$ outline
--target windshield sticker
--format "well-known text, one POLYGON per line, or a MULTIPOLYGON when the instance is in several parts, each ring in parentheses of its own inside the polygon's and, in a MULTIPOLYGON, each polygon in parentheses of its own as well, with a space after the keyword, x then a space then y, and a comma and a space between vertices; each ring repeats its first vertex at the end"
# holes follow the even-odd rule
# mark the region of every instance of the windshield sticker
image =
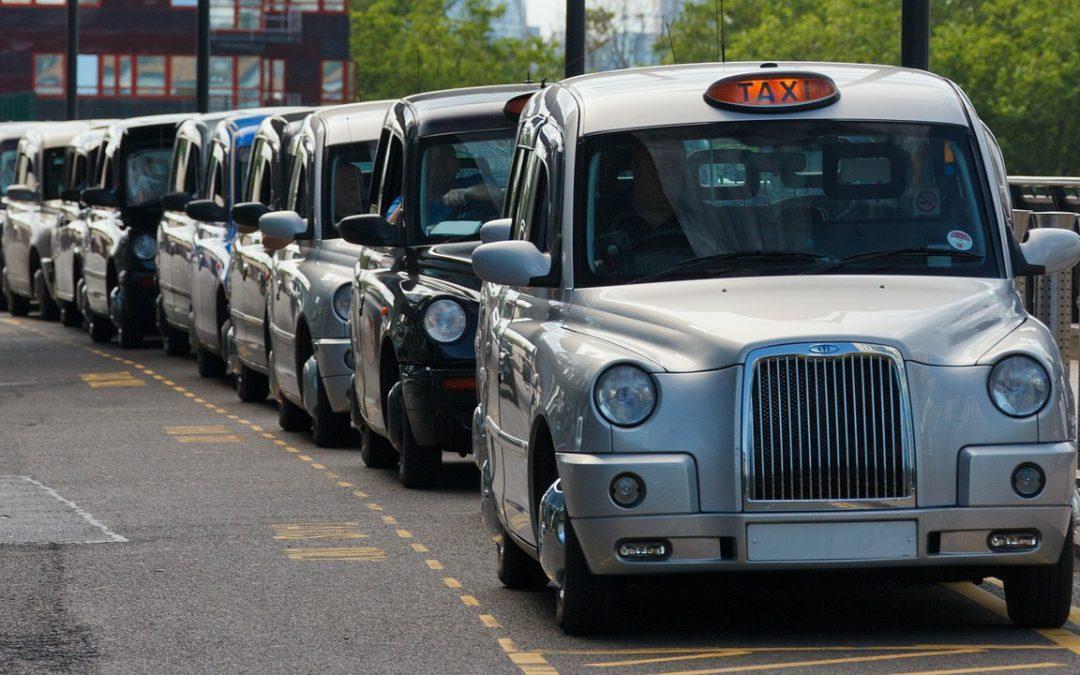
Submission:
POLYGON ((949 245, 953 248, 960 251, 967 251, 971 249, 973 245, 973 241, 971 236, 965 232, 958 230, 953 230, 948 233, 946 238, 949 245))
POLYGON ((918 210, 924 214, 931 215, 939 215, 939 202, 937 190, 923 190, 917 195, 916 204, 918 210))

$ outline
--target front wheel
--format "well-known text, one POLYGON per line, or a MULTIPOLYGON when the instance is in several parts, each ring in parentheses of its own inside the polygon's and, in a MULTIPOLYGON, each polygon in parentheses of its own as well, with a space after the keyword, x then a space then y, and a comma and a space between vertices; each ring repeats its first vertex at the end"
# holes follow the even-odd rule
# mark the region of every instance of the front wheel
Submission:
POLYGON ((7 295, 7 300, 8 310, 12 316, 21 317, 29 314, 31 307, 30 300, 10 291, 7 295))
POLYGON ((201 345, 196 348, 197 366, 198 373, 201 377, 208 378, 213 378, 224 377, 226 374, 226 365, 223 359, 211 352, 201 345))
POLYGON ((305 431, 311 427, 312 420, 306 411, 301 407, 294 404, 286 398, 284 394, 279 391, 277 400, 278 404, 278 421, 279 425, 283 430, 292 432, 299 431, 305 431))
POLYGON ((1008 616, 1014 624, 1027 628, 1057 628, 1065 623, 1070 613, 1073 582, 1074 548, 1073 524, 1069 523, 1068 533, 1058 561, 1052 565, 1018 567, 1006 574, 1003 579, 1008 616))
POLYGON ((41 318, 47 321, 57 321, 60 317, 60 308, 49 292, 43 270, 39 269, 35 272, 33 279, 33 287, 35 298, 39 305, 41 318))
POLYGON ((74 302, 60 300, 59 302, 60 312, 60 320, 63 326, 68 327, 77 327, 81 325, 83 321, 83 317, 77 308, 74 302))
POLYGON ((439 447, 420 447, 416 442, 404 403, 401 399, 401 385, 400 383, 391 390, 391 394, 388 398, 388 405, 398 405, 400 445, 397 449, 399 455, 398 472, 399 480, 404 487, 412 489, 431 487, 438 481, 442 460, 442 453, 439 447))
POLYGON ((88 320, 89 322, 89 334, 93 342, 98 343, 104 343, 108 342, 112 339, 115 329, 110 319, 101 317, 96 315, 91 315, 88 320))
POLYGON ((539 562, 534 559, 521 549, 500 524, 501 532, 496 543, 497 569, 497 575, 501 583, 508 588, 520 590, 537 590, 546 587, 549 580, 539 562))
POLYGON ((312 435, 314 443, 320 447, 349 447, 358 445, 360 441, 359 435, 352 428, 348 414, 336 413, 331 406, 321 379, 316 377, 316 398, 315 413, 312 417, 312 435))
POLYGON ((235 382, 237 394, 241 401, 248 402, 257 402, 265 400, 269 393, 269 384, 267 376, 247 367, 241 362, 237 371, 235 382))
POLYGON ((398 461, 398 454, 389 441, 375 432, 365 425, 361 434, 360 456, 365 465, 370 468, 388 468, 394 466, 398 461))
POLYGON ((607 628, 614 596, 611 579, 595 575, 590 571, 572 526, 572 522, 566 522, 565 567, 561 587, 556 590, 556 623, 563 632, 572 635, 582 635, 601 632, 607 628))

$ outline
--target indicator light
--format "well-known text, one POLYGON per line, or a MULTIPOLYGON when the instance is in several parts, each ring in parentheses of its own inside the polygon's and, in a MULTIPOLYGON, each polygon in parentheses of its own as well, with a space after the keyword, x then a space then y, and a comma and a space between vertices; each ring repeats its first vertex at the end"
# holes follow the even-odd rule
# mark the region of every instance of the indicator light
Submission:
POLYGON ((1008 550, 1014 550, 1035 549, 1040 543, 1039 533, 1035 531, 995 531, 990 534, 987 541, 990 548, 995 551, 1008 550))

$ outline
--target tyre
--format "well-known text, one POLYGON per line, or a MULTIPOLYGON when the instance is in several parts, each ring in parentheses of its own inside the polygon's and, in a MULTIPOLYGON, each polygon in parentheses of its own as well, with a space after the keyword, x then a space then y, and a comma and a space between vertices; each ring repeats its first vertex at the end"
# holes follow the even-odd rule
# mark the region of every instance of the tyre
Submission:
POLYGON ((38 268, 33 275, 33 288, 35 297, 40 309, 40 315, 43 320, 50 321, 57 321, 60 317, 60 308, 49 292, 45 279, 44 271, 38 268))
POLYGON ((236 374, 235 384, 237 394, 241 401, 248 402, 259 402, 265 400, 269 393, 269 386, 268 377, 246 366, 241 363, 236 374))
POLYGON ((89 318, 89 334, 92 340, 97 343, 105 343, 111 340, 115 331, 115 328, 110 320, 96 315, 91 315, 89 318))
POLYGON ((217 378, 226 376, 226 365, 223 359, 211 352, 201 345, 196 347, 197 370, 200 376, 206 378, 217 378))
POLYGON ((3 252, 0 248, 0 283, 3 287, 2 291, 0 291, 0 311, 8 311, 8 298, 6 290, 6 279, 3 261, 3 252))
POLYGON ((501 583, 508 588, 519 590, 537 590, 546 587, 549 580, 539 562, 523 551, 500 524, 501 533, 496 544, 497 568, 497 575, 501 583))
POLYGON ((354 447, 360 445, 360 438, 358 433, 352 429, 348 415, 334 412, 329 402, 325 388, 319 379, 317 383, 315 414, 311 417, 313 442, 320 447, 354 447))
POLYGON ((187 333, 172 326, 168 322, 166 318, 165 311, 161 303, 161 298, 159 297, 157 310, 158 314, 157 320, 159 332, 161 333, 162 339, 163 349, 166 355, 171 356, 182 356, 187 355, 190 351, 190 343, 187 333))
POLYGON ((1073 545, 1073 525, 1071 522, 1063 548, 1057 563, 1041 566, 1017 567, 1004 575, 1004 588, 1008 615, 1015 625, 1027 628, 1057 628, 1065 623, 1070 613, 1073 579, 1074 550, 1073 545))
POLYGON ((76 307, 74 302, 63 301, 59 301, 60 317, 61 324, 67 327, 77 327, 81 325, 83 321, 83 317, 76 307))
POLYGON ((563 632, 572 635, 582 635, 604 631, 608 624, 613 597, 612 580, 594 575, 589 569, 579 543, 573 530, 572 523, 568 522, 566 528, 565 557, 565 567, 562 586, 556 591, 556 623, 563 632))
POLYGON ((137 325, 134 319, 123 313, 120 317, 120 325, 117 331, 118 341, 122 349, 134 349, 139 348, 143 345, 144 331, 142 327, 137 325))
POLYGON ((388 468, 394 466, 398 461, 398 454, 389 441, 372 430, 365 426, 361 432, 360 452, 361 458, 365 465, 370 468, 388 468))
POLYGON ((312 422, 311 418, 303 408, 294 404, 286 398, 284 394, 279 392, 277 400, 278 406, 278 422, 280 427, 286 431, 305 431, 311 427, 312 422))
POLYGON ((29 314, 31 306, 30 300, 14 293, 8 293, 7 298, 8 310, 12 316, 22 317, 29 314))
POLYGON ((413 428, 408 420, 408 413, 402 400, 401 381, 394 386, 387 398, 387 405, 396 407, 396 417, 399 422, 399 431, 400 444, 397 448, 397 479, 406 487, 412 489, 430 487, 438 480, 438 474, 443 464, 443 452, 441 448, 418 446, 413 435, 413 428))

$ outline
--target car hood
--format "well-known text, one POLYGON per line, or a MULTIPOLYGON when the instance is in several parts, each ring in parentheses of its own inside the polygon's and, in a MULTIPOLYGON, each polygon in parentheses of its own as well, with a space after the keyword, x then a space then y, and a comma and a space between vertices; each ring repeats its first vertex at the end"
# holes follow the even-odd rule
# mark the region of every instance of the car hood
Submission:
POLYGON ((906 359, 933 365, 959 366, 976 364, 978 358, 1027 318, 1010 280, 945 277, 824 275, 809 277, 757 277, 682 281, 574 290, 565 328, 611 342, 667 371, 686 372, 716 369, 742 363, 749 351, 762 346, 800 342, 857 341, 895 346, 906 359))

